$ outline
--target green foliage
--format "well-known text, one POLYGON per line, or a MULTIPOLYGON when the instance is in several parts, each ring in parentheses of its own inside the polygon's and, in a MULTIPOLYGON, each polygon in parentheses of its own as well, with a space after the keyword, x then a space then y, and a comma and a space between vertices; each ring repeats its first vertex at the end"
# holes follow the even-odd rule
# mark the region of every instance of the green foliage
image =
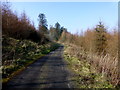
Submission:
POLYGON ((41 13, 40 13, 38 17, 39 17, 38 21, 39 19, 39 31, 43 34, 47 34, 48 33, 47 29, 48 31, 47 27, 48 25, 47 24, 47 20, 45 16, 45 14, 41 13))
POLYGON ((62 28, 58 22, 55 24, 55 27, 52 27, 51 25, 49 33, 50 37, 51 40, 58 41, 60 38, 63 32, 66 31, 67 33, 67 29, 63 27, 62 28))
POLYGON ((57 36, 56 38, 57 42, 60 36, 60 24, 58 22, 55 24, 56 36, 57 36))
POLYGON ((25 67, 27 64, 32 62, 36 60, 40 57, 48 53, 53 50, 54 50, 59 47, 59 44, 55 43, 50 43, 42 45, 40 45, 37 43, 31 42, 33 41, 23 40, 18 40, 5 36, 3 36, 2 41, 3 46, 2 49, 3 53, 2 56, 2 61, 3 65, 2 69, 3 73, 2 72, 3 78, 7 78, 15 71, 21 68, 21 67, 25 67))
POLYGON ((101 23, 103 22, 99 22, 99 26, 98 24, 96 28, 95 29, 95 33, 96 31, 95 36, 96 36, 95 39, 95 49, 97 50, 95 50, 100 56, 101 52, 104 56, 106 53, 106 49, 105 51, 107 44, 106 31, 106 30, 103 24, 101 23))

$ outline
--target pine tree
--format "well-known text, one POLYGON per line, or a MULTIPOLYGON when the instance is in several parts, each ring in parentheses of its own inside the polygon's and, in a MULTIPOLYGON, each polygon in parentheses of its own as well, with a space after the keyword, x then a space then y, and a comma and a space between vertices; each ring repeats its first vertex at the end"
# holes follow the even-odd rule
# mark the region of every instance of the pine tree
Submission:
POLYGON ((99 22, 99 25, 96 26, 95 31, 95 50, 98 54, 98 55, 102 54, 105 55, 106 53, 107 40, 106 35, 106 29, 102 23, 103 22, 99 22))
POLYGON ((39 30, 43 35, 44 33, 44 35, 48 33, 47 25, 48 27, 47 22, 47 20, 45 16, 46 15, 42 13, 40 14, 39 14, 38 18, 39 16, 39 30))
POLYGON ((57 22, 55 25, 56 34, 57 38, 56 36, 56 41, 58 41, 60 37, 60 27, 61 27, 59 23, 57 22))

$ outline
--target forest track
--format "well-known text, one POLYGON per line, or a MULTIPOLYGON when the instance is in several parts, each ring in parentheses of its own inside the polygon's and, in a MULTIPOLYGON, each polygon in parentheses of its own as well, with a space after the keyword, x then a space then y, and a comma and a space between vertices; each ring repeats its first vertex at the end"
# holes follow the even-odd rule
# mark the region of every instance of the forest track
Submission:
POLYGON ((4 90, 8 90, 23 89, 21 90, 28 89, 28 90, 33 89, 38 90, 42 88, 73 88, 73 84, 71 84, 73 81, 69 79, 71 76, 72 75, 67 67, 69 65, 64 61, 63 54, 63 49, 64 47, 62 46, 60 47, 54 51, 51 52, 45 56, 37 60, 37 61, 30 65, 23 71, 19 74, 12 78, 6 85, 6 86, 3 87, 4 90))

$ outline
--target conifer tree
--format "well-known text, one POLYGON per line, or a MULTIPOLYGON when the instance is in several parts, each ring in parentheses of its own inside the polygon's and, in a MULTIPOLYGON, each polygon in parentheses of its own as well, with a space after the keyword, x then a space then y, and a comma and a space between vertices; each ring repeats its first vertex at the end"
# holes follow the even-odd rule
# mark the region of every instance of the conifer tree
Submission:
POLYGON ((99 25, 96 26, 95 31, 95 51, 100 55, 101 54, 105 55, 106 53, 107 40, 106 35, 106 29, 102 23, 103 22, 99 22, 99 25))
POLYGON ((45 16, 45 14, 41 13, 40 13, 38 17, 39 17, 38 21, 39 19, 39 30, 43 35, 44 33, 44 35, 48 33, 47 25, 48 27, 47 22, 47 20, 45 16))

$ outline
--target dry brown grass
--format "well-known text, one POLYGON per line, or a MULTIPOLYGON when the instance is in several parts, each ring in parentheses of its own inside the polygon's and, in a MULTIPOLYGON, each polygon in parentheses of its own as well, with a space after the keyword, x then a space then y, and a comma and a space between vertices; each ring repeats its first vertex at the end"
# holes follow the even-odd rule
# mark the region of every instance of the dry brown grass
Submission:
POLYGON ((105 54, 104 56, 102 52, 99 56, 95 51, 94 48, 95 50, 94 39, 95 37, 94 36, 95 34, 93 30, 87 30, 84 34, 83 36, 73 35, 69 33, 64 33, 64 35, 61 39, 65 36, 66 38, 64 41, 65 44, 69 46, 69 51, 68 51, 70 55, 80 58, 84 58, 87 61, 93 66, 95 67, 98 72, 102 73, 103 76, 107 77, 107 80, 112 83, 112 84, 116 86, 116 85, 120 84, 119 82, 118 71, 118 32, 116 31, 112 33, 108 33, 106 34, 107 40, 107 47, 105 48, 107 52, 106 56, 105 54), (70 40, 71 38, 72 36, 72 40, 70 40))

